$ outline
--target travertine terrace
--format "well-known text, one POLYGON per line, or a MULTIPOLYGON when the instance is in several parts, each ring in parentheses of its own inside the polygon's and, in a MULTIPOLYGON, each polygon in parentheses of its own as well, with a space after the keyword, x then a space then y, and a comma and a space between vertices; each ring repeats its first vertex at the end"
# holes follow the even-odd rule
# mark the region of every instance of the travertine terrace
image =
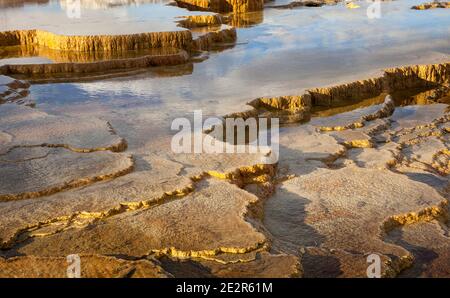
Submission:
MULTIPOLYGON (((102 255, 120 254, 142 259, 141 263, 131 263, 126 266, 140 266, 135 275, 160 276, 182 274, 197 262, 206 269, 193 274, 197 276, 241 276, 242 271, 257 276, 322 276, 321 267, 314 267, 311 262, 326 258, 335 259, 340 268, 328 273, 338 276, 363 276, 365 272, 365 253, 376 252, 384 256, 383 275, 395 276, 407 268, 414 268, 415 252, 398 243, 396 231, 427 222, 444 227, 448 217, 448 202, 445 195, 448 160, 446 142, 447 105, 438 103, 412 107, 396 107, 388 94, 384 103, 334 116, 313 119, 307 124, 282 130, 280 159, 277 164, 260 165, 258 156, 242 155, 193 156, 167 153, 143 157, 153 166, 151 171, 133 171, 134 158, 122 152, 127 148, 108 123, 53 117, 18 104, 4 104, 0 106, 3 139, 1 166, 8 174, 1 184, 1 207, 3 226, 1 233, 5 269, 27 261, 36 268, 56 263, 64 256, 75 250, 95 264, 105 262, 114 267, 115 258, 109 262, 102 255), (23 177, 24 167, 44 171, 50 179, 43 180, 41 176, 23 177), (65 167, 52 167, 56 160, 63 160, 65 167), (71 164, 78 166, 87 163, 83 170, 69 168, 71 164), (9 258, 16 254, 34 256, 9 258), (293 210, 303 210, 298 217, 293 210)), ((252 103, 257 108, 262 105, 295 111, 307 105, 310 111, 316 105, 336 105, 344 94, 360 98, 392 93, 409 88, 430 86, 437 91, 446 88, 446 95, 435 100, 444 100, 448 94, 448 63, 433 65, 421 65, 387 70, 380 83, 373 79, 327 88, 312 89, 308 100, 293 96, 276 99, 258 99, 252 103)), ((33 276, 46 273, 30 271, 21 274, 33 276)), ((87 271, 86 276, 105 274, 87 271)), ((444 236, 441 245, 449 245, 444 236)))
POLYGON ((185 7, 190 9, 194 9, 210 11, 219 12, 227 12, 242 13, 262 10, 264 6, 264 0, 176 0, 177 4, 181 7, 185 7))
MULTIPOLYGON (((208 50, 221 44, 233 44, 236 40, 236 31, 234 27, 222 25, 226 23, 221 15, 206 14, 202 15, 179 16, 179 24, 186 29, 172 31, 146 32, 123 34, 95 34, 83 35, 59 33, 37 28, 28 29, 0 31, 0 55, 8 58, 42 56, 50 59, 53 63, 17 63, 0 65, 0 74, 16 76, 46 82, 54 80, 74 79, 82 77, 100 79, 115 75, 122 75, 157 66, 171 66, 189 63, 192 56, 199 52, 208 50), (188 30, 197 27, 207 27, 205 32, 201 34, 195 34, 188 30)), ((102 7, 100 0, 93 7, 87 1, 82 3, 83 7, 98 9, 102 7)), ((126 5, 126 3, 111 3, 111 5, 126 5)), ((62 3, 62 8, 66 4, 62 3)), ((8 3, 4 4, 8 7, 8 3)))
POLYGON ((433 9, 438 8, 450 8, 450 2, 442 2, 436 1, 434 2, 424 3, 419 5, 413 6, 412 9, 421 10, 433 9))
MULTIPOLYGON (((314 43, 337 45, 333 50, 302 56, 308 49, 290 41, 289 31, 313 21, 306 12, 332 2, 307 1, 278 4, 255 0, 230 1, 180 0, 177 6, 214 13, 182 16, 173 20, 179 31, 94 35, 67 35, 40 29, 19 29, 0 32, 0 53, 5 61, 0 69, 0 277, 66 277, 67 255, 79 254, 82 264, 82 277, 367 277, 367 255, 376 254, 382 259, 382 277, 450 277, 449 200, 450 147, 450 63, 446 54, 429 63, 383 64, 390 55, 414 62, 420 55, 401 47, 399 57, 388 51, 375 58, 373 64, 358 64, 359 56, 352 56, 350 75, 344 76, 346 65, 333 72, 331 64, 348 56, 348 48, 340 48, 348 36, 318 39, 314 36, 314 43), (190 111, 205 108, 205 114, 233 118, 280 118, 278 161, 266 164, 267 152, 249 153, 176 153, 171 148, 170 124, 174 117, 190 117, 190 111), (289 61, 281 70, 261 68, 285 52, 289 61), (36 56, 49 58, 53 63, 23 63, 36 56), (274 81, 290 91, 266 92, 274 81), (292 22, 286 27, 272 23, 279 17, 292 22), (272 52, 265 42, 271 39, 281 52, 272 52), (296 62, 307 59, 310 69, 298 68, 296 62), (328 60, 318 65, 314 54, 328 60), (234 102, 235 89, 243 94, 234 102), (217 89, 224 95, 206 92, 217 89), (272 14, 264 21, 266 10, 272 14)), ((379 37, 369 43, 358 48, 357 53, 377 54, 379 37)), ((108 9, 108 5, 99 0, 87 3, 85 7, 108 9)), ((448 47, 429 42, 426 46, 445 54, 448 47)), ((342 3, 334 9, 345 15, 353 14, 342 3)), ((296 33, 298 44, 308 43, 307 36, 296 33)), ((320 28, 313 33, 319 35, 332 30, 320 28)), ((405 4, 408 13, 430 13, 415 11, 405 4)), ((446 28, 432 28, 439 34, 446 28)))
MULTIPOLYGON (((0 66, 0 73, 8 75, 23 75, 27 76, 36 75, 74 74, 83 75, 109 71, 141 69, 156 66, 166 66, 183 64, 188 62, 190 57, 189 52, 205 50, 218 43, 233 43, 236 38, 235 28, 226 28, 210 32, 194 39, 190 31, 160 32, 125 35, 95 36, 65 36, 39 30, 32 30, 0 32, 0 46, 17 46, 39 48, 62 51, 63 55, 66 51, 84 53, 76 57, 103 55, 102 53, 116 53, 118 59, 96 61, 91 63, 87 62, 63 62, 47 64, 17 64, 0 66), (161 49, 159 54, 142 54, 133 58, 120 58, 120 54, 131 50, 161 49)), ((73 53, 66 53, 70 58, 73 53)))
MULTIPOLYGON (((308 89, 305 94, 274 97, 263 97, 252 100, 247 104, 254 109, 227 115, 231 117, 241 117, 245 118, 257 116, 263 116, 272 115, 280 117, 282 122, 297 122, 310 119, 311 111, 314 107, 329 107, 342 106, 349 102, 361 101, 365 99, 377 97, 383 94, 388 94, 400 90, 404 90, 418 88, 428 88, 440 85, 447 86, 450 69, 450 63, 445 63, 433 65, 419 65, 389 69, 384 70, 383 76, 372 78, 331 87, 308 89)), ((378 116, 369 116, 370 120, 378 116)))

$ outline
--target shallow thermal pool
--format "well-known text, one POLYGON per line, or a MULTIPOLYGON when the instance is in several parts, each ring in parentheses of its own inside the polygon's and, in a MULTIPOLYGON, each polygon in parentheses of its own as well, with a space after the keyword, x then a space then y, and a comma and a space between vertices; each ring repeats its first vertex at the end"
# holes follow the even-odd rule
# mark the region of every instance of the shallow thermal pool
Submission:
POLYGON ((107 0, 79 0, 80 5, 76 7, 77 1, 64 0, 32 1, 21 1, 6 1, 1 3, 0 18, 0 31, 23 29, 40 29, 59 34, 72 35, 130 34, 134 33, 168 31, 183 30, 174 22, 181 16, 191 15, 208 14, 207 12, 192 12, 173 6, 166 5, 171 1, 165 0, 107 0))
MULTIPOLYGON (((170 134, 171 119, 178 116, 191 115, 195 109, 201 109, 205 115, 220 115, 245 109, 245 103, 259 96, 299 94, 306 88, 325 86, 366 78, 378 74, 382 68, 402 65, 448 61, 450 50, 450 11, 443 9, 420 11, 410 9, 411 5, 419 4, 422 0, 381 1, 381 18, 369 19, 365 9, 371 4, 364 1, 357 2, 361 7, 357 9, 347 9, 343 3, 331 6, 282 10, 266 8, 263 12, 248 15, 255 25, 237 29, 238 40, 235 46, 209 53, 209 59, 202 62, 174 67, 155 68, 137 75, 92 82, 34 85, 31 94, 38 102, 37 108, 54 113, 66 113, 99 116, 125 128, 120 132, 140 140, 147 138, 153 141, 159 136, 170 134)), ((138 20, 151 22, 157 13, 145 12, 145 6, 128 5, 95 11, 107 15, 116 10, 139 13, 140 17, 135 19, 135 26, 141 26, 138 20)), ((49 5, 33 6, 34 11, 47 11, 49 5)), ((118 24, 111 27, 123 31, 118 24)), ((61 26, 61 30, 69 30, 69 26, 61 26)), ((180 8, 172 8, 179 12, 180 8)))

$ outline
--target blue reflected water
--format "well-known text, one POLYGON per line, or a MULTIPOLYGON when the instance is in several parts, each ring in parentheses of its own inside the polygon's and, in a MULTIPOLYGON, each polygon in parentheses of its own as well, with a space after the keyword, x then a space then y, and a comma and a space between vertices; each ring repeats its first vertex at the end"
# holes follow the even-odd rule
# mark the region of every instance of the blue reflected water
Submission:
POLYGON ((381 19, 369 19, 366 14, 367 3, 360 0, 361 9, 348 9, 342 4, 317 8, 302 8, 290 10, 264 9, 262 22, 250 28, 238 28, 238 42, 233 48, 211 54, 208 60, 195 64, 191 70, 172 68, 173 74, 183 74, 176 76, 160 76, 160 70, 152 70, 136 76, 84 83, 39 85, 32 86, 32 95, 38 100, 38 107, 53 112, 97 113, 106 117, 112 112, 125 115, 145 115, 146 119, 156 119, 161 127, 170 126, 169 118, 190 113, 195 109, 202 109, 205 114, 218 115, 244 109, 245 102, 260 96, 296 94, 307 88, 337 84, 376 75, 383 68, 402 65, 448 61, 450 56, 450 10, 438 9, 423 11, 410 10, 411 5, 418 4, 422 0, 401 0, 381 2, 381 19))
POLYGON ((190 12, 174 6, 168 6, 169 0, 80 0, 80 7, 74 7, 72 3, 77 3, 77 1, 56 0, 42 1, 27 1, 19 0, 13 5, 5 5, 0 8, 0 31, 20 29, 41 29, 61 34, 70 35, 111 34, 122 34, 158 31, 169 31, 182 30, 173 22, 180 16, 206 13, 202 12, 190 12))

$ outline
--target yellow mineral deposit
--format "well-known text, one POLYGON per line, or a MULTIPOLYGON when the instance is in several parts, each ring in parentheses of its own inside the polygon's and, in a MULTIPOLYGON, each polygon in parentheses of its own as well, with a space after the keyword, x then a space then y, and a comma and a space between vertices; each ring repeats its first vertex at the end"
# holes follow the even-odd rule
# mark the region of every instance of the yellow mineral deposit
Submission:
POLYGON ((262 10, 264 6, 264 0, 176 0, 178 6, 193 9, 203 10, 223 13, 226 12, 242 13, 262 10))
POLYGON ((183 17, 182 16, 183 20, 178 21, 179 25, 185 28, 208 27, 213 26, 217 26, 221 25, 225 23, 225 17, 219 14, 214 14, 216 15, 206 15, 192 16, 183 17))
MULTIPOLYGON (((43 64, 16 64, 0 66, 0 74, 33 76, 40 75, 75 74, 80 76, 100 72, 146 68, 153 66, 166 66, 183 64, 189 61, 189 52, 206 50, 218 43, 234 43, 236 39, 236 32, 234 28, 225 28, 206 33, 196 38, 193 37, 190 31, 158 32, 125 35, 93 36, 66 36, 40 30, 21 30, 0 32, 0 46, 8 48, 17 47, 25 53, 32 52, 37 52, 52 58, 58 57, 54 60, 65 60, 64 62, 43 64), (127 52, 140 50, 141 54, 130 58, 126 57, 127 52), (103 59, 98 61, 91 61, 94 57, 103 59), (148 53, 144 50, 154 50, 148 53)), ((203 22, 220 22, 221 18, 217 16, 208 16, 184 20, 187 27, 193 24, 203 25, 203 22)))
MULTIPOLYGON (((344 84, 335 86, 309 89, 303 95, 283 96, 269 98, 265 97, 254 99, 247 104, 254 109, 247 111, 227 115, 227 117, 242 117, 246 118, 258 115, 267 112, 273 115, 277 115, 281 112, 293 115, 297 115, 296 120, 300 121, 309 119, 312 109, 318 107, 337 107, 354 102, 377 97, 383 94, 395 93, 396 91, 414 88, 435 87, 448 84, 448 78, 450 71, 450 63, 441 63, 443 64, 425 65, 419 65, 404 67, 386 69, 383 76, 344 84)), ((355 128, 363 126, 362 122, 390 116, 394 110, 394 102, 390 101, 379 111, 370 115, 364 115, 360 121, 350 124, 348 128, 355 128)), ((342 130, 347 129, 347 127, 323 127, 322 130, 342 130)))
POLYGON ((346 7, 350 9, 354 9, 359 8, 361 7, 357 4, 353 2, 346 2, 346 7))
POLYGON ((423 10, 439 8, 450 8, 450 2, 440 1, 433 1, 435 2, 430 2, 417 5, 413 6, 412 9, 419 10, 423 10))

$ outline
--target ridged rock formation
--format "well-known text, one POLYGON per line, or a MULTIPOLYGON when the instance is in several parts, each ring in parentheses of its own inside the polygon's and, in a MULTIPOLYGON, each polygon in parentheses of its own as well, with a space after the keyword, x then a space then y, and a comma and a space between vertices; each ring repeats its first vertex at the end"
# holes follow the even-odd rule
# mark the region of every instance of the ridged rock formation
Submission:
POLYGON ((317 122, 315 124, 320 131, 341 131, 358 128, 364 127, 366 122, 388 117, 392 115, 395 109, 395 104, 391 96, 387 95, 383 103, 380 105, 373 106, 374 110, 355 119, 350 118, 336 119, 338 122, 334 122, 329 119, 327 120, 330 125, 324 126, 319 126, 317 122))
POLYGON ((200 36, 196 39, 193 40, 192 44, 192 48, 196 50, 206 50, 210 49, 214 45, 220 43, 234 43, 237 37, 235 28, 221 29, 223 30, 210 32, 200 36))
POLYGON ((225 15, 215 14, 217 15, 207 15, 191 16, 187 16, 184 20, 178 21, 181 27, 187 28, 210 27, 219 26, 222 24, 226 24, 233 27, 243 28, 256 25, 262 23, 264 19, 264 14, 262 10, 260 11, 256 11, 244 13, 233 13, 225 15))
POLYGON ((173 65, 187 63, 190 57, 187 52, 208 50, 217 43, 234 43, 236 39, 236 30, 230 27, 206 33, 194 39, 190 31, 160 32, 125 35, 97 36, 63 36, 40 30, 24 30, 0 32, 0 46, 15 46, 26 53, 40 50, 35 48, 45 47, 44 53, 50 52, 51 56, 59 55, 55 50, 60 50, 62 56, 74 60, 90 60, 96 57, 114 57, 115 59, 84 63, 69 62, 65 63, 23 64, 4 65, 0 67, 0 74, 11 75, 39 76, 40 80, 48 80, 44 75, 63 74, 77 74, 77 75, 145 68, 152 66, 173 65), (139 50, 143 53, 135 57, 126 57, 132 50, 139 50), (162 54, 145 54, 146 49, 162 52, 162 54), (125 54, 125 58, 121 58, 121 53, 125 54))
POLYGON ((418 65, 386 69, 384 75, 384 89, 390 92, 393 90, 435 86, 450 83, 450 63, 441 63, 443 64, 418 65))
POLYGON ((192 35, 190 31, 185 30, 169 32, 154 32, 123 35, 103 35, 75 36, 61 35, 42 30, 18 30, 10 31, 0 32, 0 46, 7 46, 21 45, 42 46, 50 49, 87 52, 106 51, 114 51, 118 52, 123 51, 151 48, 171 48, 188 49, 192 40, 192 35))
POLYGON ((413 265, 402 273, 402 277, 420 277, 429 278, 450 277, 450 269, 447 262, 450 258, 450 252, 449 247, 450 239, 443 231, 444 226, 439 222, 431 221, 429 222, 419 222, 411 225, 401 226, 394 230, 386 237, 388 241, 397 245, 404 245, 407 250, 411 251, 414 256, 414 261, 413 265))
POLYGON ((266 201, 264 225, 273 237, 273 246, 286 253, 301 254, 304 277, 366 277, 367 255, 376 253, 382 261, 382 277, 392 277, 412 269, 411 276, 418 276, 424 271, 439 277, 449 276, 448 265, 449 255, 444 253, 437 259, 425 257, 436 252, 444 252, 449 249, 450 243, 445 233, 449 218, 447 194, 448 178, 448 156, 444 157, 449 134, 444 130, 450 120, 444 104, 421 105, 395 108, 387 101, 384 105, 364 108, 323 118, 316 118, 306 125, 286 127, 280 135, 280 159, 278 163, 278 172, 284 175, 271 198, 266 201), (321 126, 334 127, 363 118, 366 122, 364 126, 350 127, 346 130, 320 131, 321 126), (410 232, 406 235, 408 243, 398 240, 401 231, 417 230, 418 225, 429 224, 428 230, 415 234, 410 232), (425 237, 436 238, 437 243, 426 243, 425 237), (421 243, 419 249, 413 243, 421 243), (426 249, 427 255, 420 255, 426 249))
POLYGON ((45 4, 49 2, 49 0, 0 0, 0 7, 21 7, 27 4, 45 4))
MULTIPOLYGON (((23 194, 53 188, 54 194, 0 201, 0 276, 11 277, 16 270, 18 276, 60 276, 65 273, 59 269, 67 254, 79 253, 82 259, 82 276, 235 277, 366 277, 367 255, 376 253, 381 259, 381 272, 383 277, 432 275, 447 276, 450 244, 447 236, 449 229, 448 176, 450 168, 448 104, 435 102, 449 102, 448 75, 440 65, 399 68, 384 79, 392 81, 385 86, 421 86, 425 79, 435 91, 416 95, 390 95, 381 94, 375 99, 360 100, 367 106, 354 106, 349 110, 336 110, 324 117, 313 117, 309 123, 282 127, 279 137, 279 158, 277 163, 262 163, 263 153, 176 154, 163 144, 155 151, 148 152, 148 142, 142 148, 131 140, 130 149, 136 170, 101 181, 94 178, 121 168, 126 143, 107 122, 90 117, 56 116, 14 104, 0 104, 0 165, 6 172, 0 185, 6 194, 23 194), (69 187, 81 177, 83 187, 69 187), (429 105, 401 106, 419 102, 429 105), (100 163, 88 162, 100 156, 100 163), (429 254, 439 254, 438 258, 427 258, 429 254), (93 264, 104 269, 95 271, 93 264), (424 257, 421 247, 428 249, 424 257), (26 175, 24 168, 33 169, 26 175), (403 74, 406 82, 400 84, 403 74), (82 159, 73 164, 73 158, 82 159)), ((266 115, 314 110, 313 94, 258 99, 250 103, 255 108, 249 112, 266 115)), ((341 104, 349 89, 358 91, 358 84, 347 84, 323 93, 341 104)), ((154 124, 152 119, 139 118, 141 127, 154 124)), ((145 138, 133 131, 132 138, 145 142, 145 138)), ((117 124, 117 131, 124 132, 128 126, 117 124)), ((360 95, 365 96, 370 88, 361 87, 360 95)))
MULTIPOLYGON (((243 270, 252 276, 271 277, 295 277, 301 275, 301 268, 296 257, 283 254, 269 254, 265 245, 266 237, 247 221, 259 220, 253 212, 261 208, 262 201, 254 195, 241 189, 251 184, 266 183, 275 172, 273 165, 253 165, 258 159, 255 155, 233 155, 225 154, 221 156, 204 156, 199 160, 189 155, 173 155, 174 160, 162 159, 158 156, 148 160, 152 166, 152 171, 138 171, 111 181, 116 186, 98 184, 86 187, 86 196, 79 196, 76 191, 63 192, 52 196, 50 205, 46 199, 34 198, 35 212, 25 212, 29 215, 21 218, 11 217, 4 219, 11 224, 0 230, 0 237, 5 241, 2 247, 6 249, 29 238, 37 247, 26 247, 32 250, 52 239, 56 241, 73 233, 82 232, 84 236, 90 237, 89 233, 84 233, 84 227, 92 226, 92 233, 100 235, 98 248, 89 245, 77 248, 77 252, 97 250, 105 252, 115 250, 120 246, 126 255, 161 259, 161 266, 168 272, 176 276, 184 276, 179 270, 185 269, 189 270, 189 264, 184 265, 182 260, 209 270, 190 272, 191 276, 222 276, 235 277, 242 276, 243 270), (149 227, 133 229, 138 234, 118 233, 117 229, 128 226, 125 222, 149 227), (192 179, 185 179, 175 174, 184 168, 183 163, 196 164, 194 168, 188 169, 186 173, 192 179), (231 200, 223 200, 218 194, 226 192, 231 200), (133 191, 126 186, 135 183, 142 179, 142 185, 133 185, 133 191), (249 166, 234 168, 236 164, 248 163, 249 166), (168 225, 160 220, 161 216, 173 224, 168 225), (100 232, 96 227, 102 227, 110 232, 100 232), (113 237, 112 241, 104 242, 105 237, 113 237), (50 220, 48 207, 54 217, 50 220), (127 245, 115 244, 123 240, 127 245), (130 238, 116 236, 128 234, 130 238), (26 225, 31 221, 37 225, 26 225), (81 199, 75 201, 73 195, 81 199), (180 213, 173 210, 185 210, 180 213), (184 214, 182 220, 178 214, 184 214), (187 232, 191 237, 185 238, 187 232), (110 192, 107 196, 104 191, 110 192)), ((36 252, 29 255, 50 256, 62 255, 64 250, 76 242, 67 241, 67 247, 55 246, 64 249, 55 254, 51 250, 36 252)), ((29 205, 24 201, 12 201, 8 203, 29 205)), ((8 206, 0 203, 0 209, 8 206)))
POLYGON ((308 91, 312 96, 313 105, 324 106, 333 106, 350 101, 359 100, 376 96, 383 92, 390 93, 395 91, 413 88, 430 87, 437 87, 438 85, 447 84, 450 80, 450 63, 443 63, 441 64, 417 65, 386 69, 383 76, 336 86, 324 88, 309 89, 308 91))
POLYGON ((3 173, 9 177, 9 179, 3 179, 0 183, 0 201, 20 200, 33 198, 48 195, 72 188, 88 185, 99 181, 103 181, 127 174, 132 171, 134 163, 131 157, 127 154, 113 153, 107 151, 82 154, 63 148, 44 147, 15 148, 6 154, 1 155, 0 164, 3 173), (18 191, 16 184, 11 184, 11 181, 19 181, 27 186, 18 191), (46 180, 40 173, 46 172, 46 177, 52 177, 46 180), (64 167, 60 166, 64 163, 64 167))
POLYGON ((438 8, 450 8, 450 2, 444 2, 434 1, 436 2, 431 2, 425 3, 418 5, 413 6, 410 8, 417 10, 424 10, 438 8))
POLYGON ((215 26, 219 26, 225 23, 224 17, 219 14, 214 14, 216 15, 199 15, 183 17, 185 19, 178 21, 178 22, 180 26, 186 28, 190 29, 191 28, 204 27, 215 26))
POLYGON ((8 46, 6 47, 0 48, 0 59, 16 58, 23 57, 35 57, 37 56, 49 59, 54 63, 83 63, 96 62, 108 60, 139 58, 143 56, 162 56, 178 54, 181 49, 171 48, 156 48, 115 52, 108 51, 88 52, 68 51, 54 50, 37 46, 8 46))
POLYGON ((266 97, 258 98, 248 103, 254 109, 246 111, 230 114, 224 117, 242 118, 255 117, 264 115, 266 117, 280 117, 281 123, 296 122, 310 119, 310 112, 313 107, 336 107, 365 100, 379 96, 384 93, 387 94, 403 90, 418 88, 429 88, 433 87, 439 89, 444 85, 448 85, 450 81, 450 63, 440 63, 442 64, 417 65, 386 69, 383 76, 329 87, 315 88, 307 90, 305 94, 293 96, 283 96, 268 98, 266 97))
POLYGON ((218 12, 229 12, 240 13, 256 11, 262 10, 264 7, 264 0, 176 0, 178 6, 194 10, 200 10, 218 12))
POLYGON ((264 97, 258 98, 248 103, 248 105, 252 106, 258 113, 259 117, 267 117, 275 116, 279 118, 281 123, 287 123, 304 121, 309 119, 309 115, 312 107, 311 98, 310 94, 304 94, 300 96, 283 96, 274 98, 264 97))
POLYGON ((310 93, 312 97, 312 101, 313 105, 318 106, 333 106, 353 101, 371 97, 379 94, 383 88, 383 78, 374 78, 372 79, 364 80, 336 86, 321 88, 309 89, 307 93, 310 93))
POLYGON ((266 252, 248 254, 248 256, 243 255, 238 262, 219 262, 211 260, 204 260, 200 262, 185 261, 173 258, 161 258, 160 261, 163 267, 170 271, 175 277, 188 278, 193 276, 192 271, 196 277, 242 278, 268 278, 272 277, 287 278, 297 277, 301 276, 300 265, 296 257, 290 256, 285 254, 273 255, 266 252))
POLYGON ((271 98, 265 97, 257 98, 247 104, 257 109, 261 108, 276 109, 295 111, 302 108, 311 106, 311 97, 308 93, 300 96, 283 96, 275 98, 271 98))
MULTIPOLYGON (((84 256, 80 256, 80 268, 82 265, 81 278, 133 278, 152 277, 156 278, 171 277, 171 275, 163 270, 159 265, 157 261, 147 260, 128 261, 112 257, 97 255, 88 255, 84 256)), ((66 257, 42 257, 25 256, 6 259, 0 258, 0 276, 4 278, 67 278, 67 270, 68 262, 66 257)))
POLYGON ((38 64, 15 64, 5 65, 0 67, 0 73, 7 75, 34 75, 66 73, 81 74, 100 72, 104 72, 114 70, 140 68, 144 68, 152 66, 166 66, 182 64, 188 62, 189 58, 189 54, 183 50, 179 50, 178 53, 163 55, 146 55, 136 58, 116 59, 87 63, 60 63, 38 64))
MULTIPOLYGON (((191 32, 187 30, 168 32, 157 32, 123 35, 112 35, 72 36, 59 35, 49 32, 41 30, 17 30, 15 31, 8 31, 0 32, 0 46, 42 46, 50 49, 70 51, 87 52, 91 52, 112 51, 118 53, 125 51, 144 49, 161 48, 174 48, 190 50, 196 50, 197 41, 193 40, 191 32)), ((222 30, 214 32, 215 40, 230 40, 236 38, 236 33, 234 28, 227 28, 222 30)))
POLYGON ((227 24, 231 26, 240 28, 244 28, 256 25, 262 23, 264 20, 264 13, 261 9, 261 11, 257 11, 245 13, 234 13, 227 16, 227 24))

